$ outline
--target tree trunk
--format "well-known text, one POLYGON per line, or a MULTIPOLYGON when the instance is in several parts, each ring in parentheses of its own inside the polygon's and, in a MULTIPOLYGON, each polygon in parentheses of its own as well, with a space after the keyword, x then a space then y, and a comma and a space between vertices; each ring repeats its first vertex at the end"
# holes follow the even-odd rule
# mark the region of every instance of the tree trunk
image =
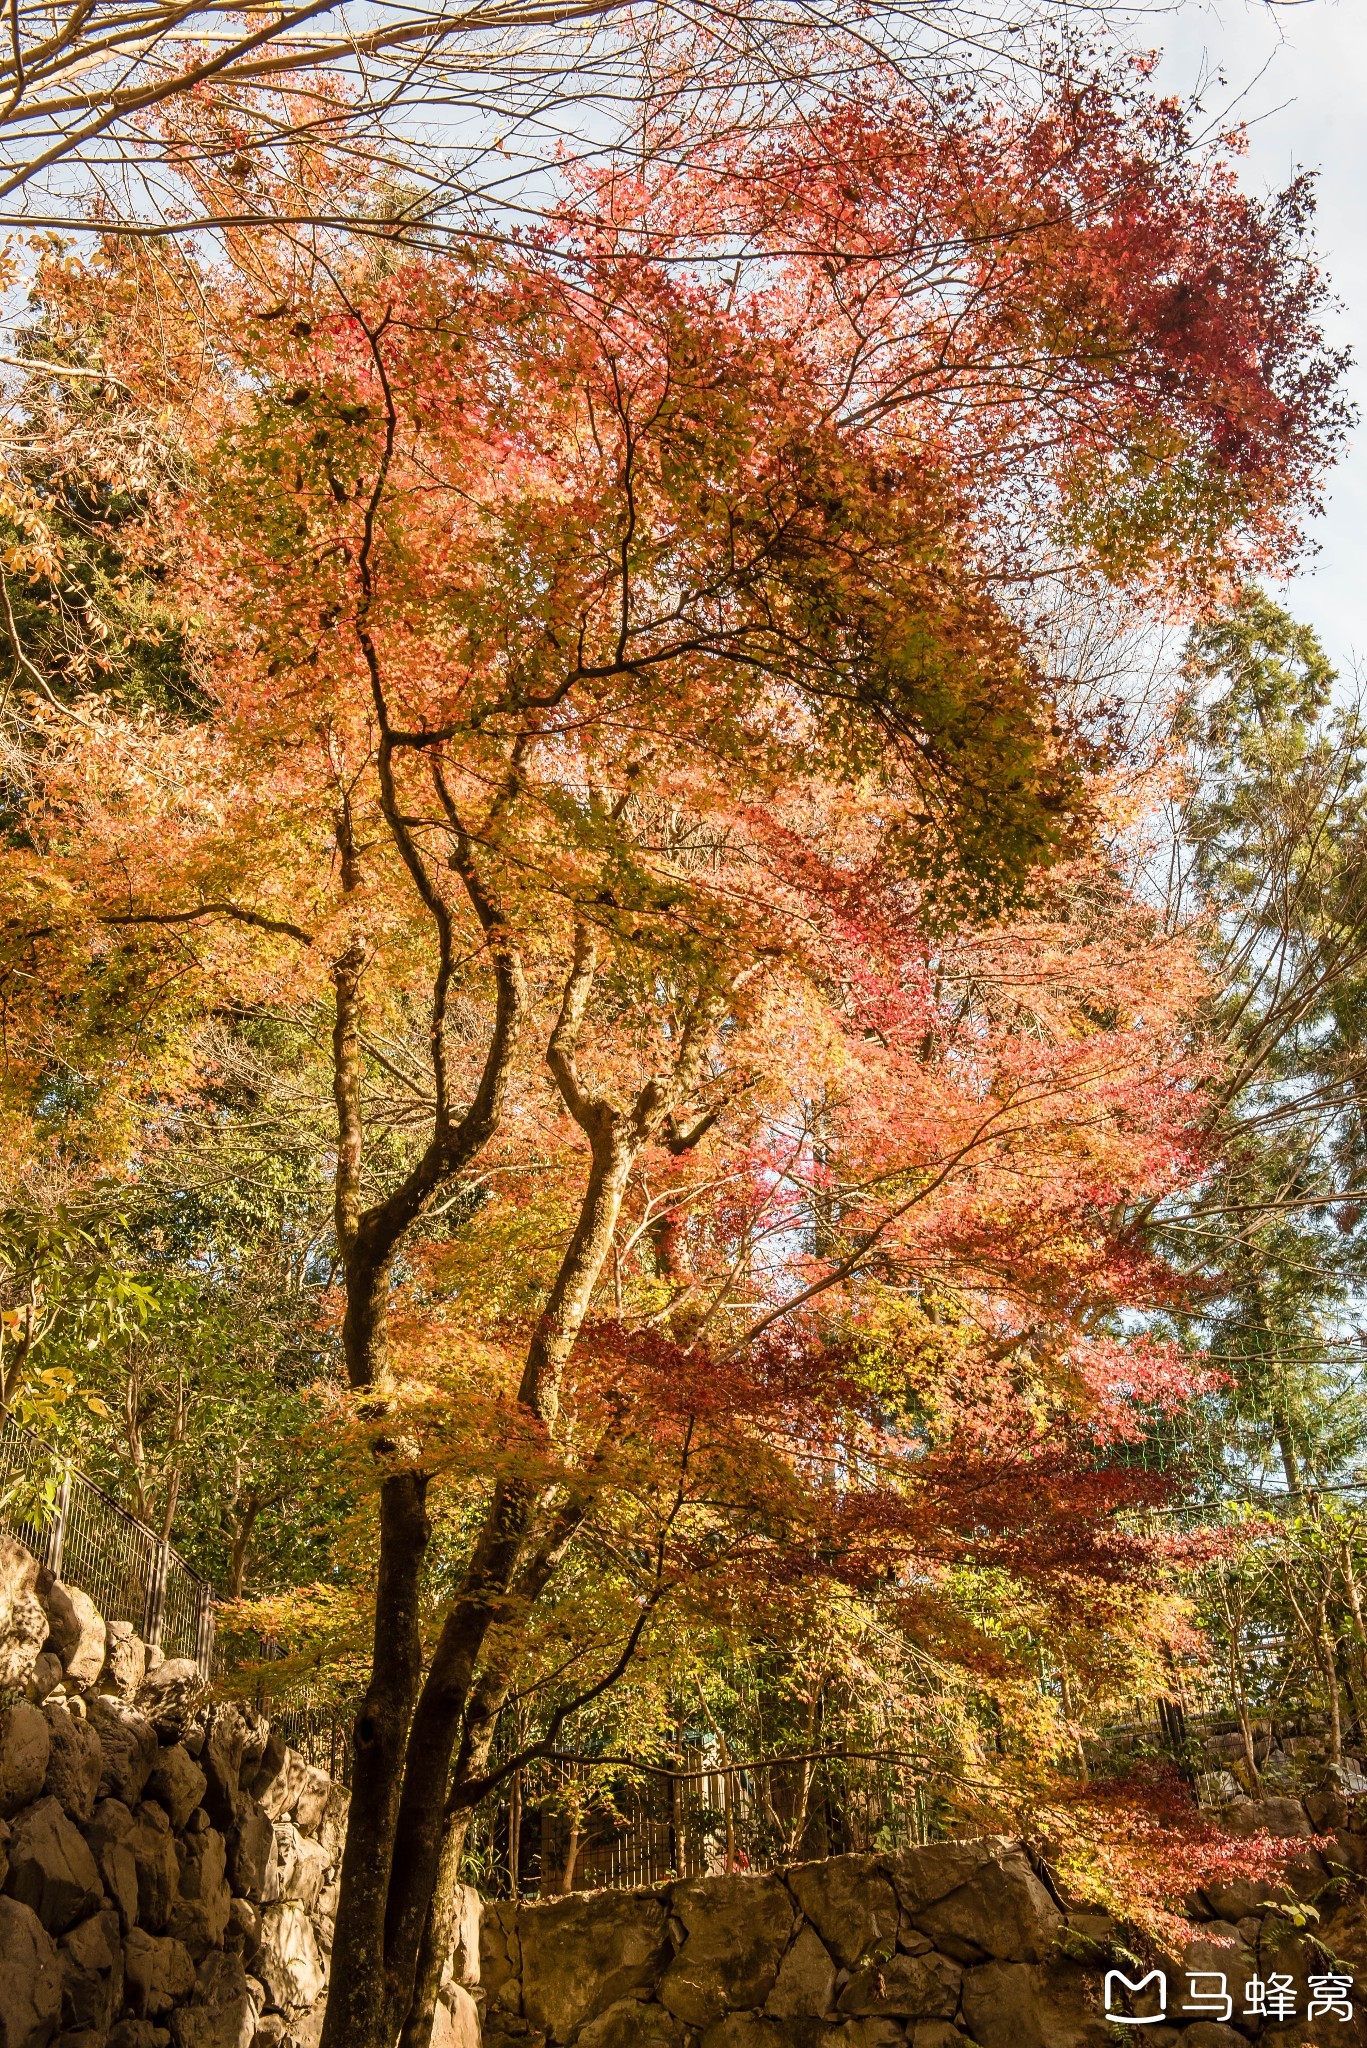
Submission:
POLYGON ((416 1473, 397 1473, 383 1480, 380 1497, 381 1551, 371 1680, 355 1722, 352 1796, 340 1876, 338 1912, 331 1956, 330 1984, 320 2048, 393 2048, 392 1994, 386 1967, 385 1924, 407 1735, 421 1674, 419 1578, 431 1528, 425 1509, 426 1477, 416 1473))

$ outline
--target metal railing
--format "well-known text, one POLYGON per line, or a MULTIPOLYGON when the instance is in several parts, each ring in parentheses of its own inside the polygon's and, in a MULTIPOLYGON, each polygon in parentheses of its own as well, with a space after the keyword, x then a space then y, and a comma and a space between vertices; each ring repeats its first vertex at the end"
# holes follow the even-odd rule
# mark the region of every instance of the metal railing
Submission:
POLYGON ((176 1550, 34 1433, 0 1409, 0 1528, 24 1544, 56 1576, 86 1592, 107 1622, 128 1622, 150 1647, 159 1647, 165 1656, 195 1659, 207 1677, 213 1658, 214 1609, 211 1586, 191 1570, 176 1550))

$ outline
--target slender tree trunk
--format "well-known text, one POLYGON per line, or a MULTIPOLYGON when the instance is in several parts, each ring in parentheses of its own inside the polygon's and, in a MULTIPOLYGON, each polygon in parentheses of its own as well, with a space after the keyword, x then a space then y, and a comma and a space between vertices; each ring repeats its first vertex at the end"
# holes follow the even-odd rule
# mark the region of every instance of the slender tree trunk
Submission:
POLYGON ((385 1924, 406 1739, 422 1670, 418 1579, 431 1530, 425 1507, 426 1478, 418 1473, 397 1473, 383 1480, 380 1501, 381 1544, 372 1675, 353 1728, 354 1758, 352 1793, 341 1871, 329 1990, 320 2048, 392 2048, 392 1994, 386 1967, 385 1924))

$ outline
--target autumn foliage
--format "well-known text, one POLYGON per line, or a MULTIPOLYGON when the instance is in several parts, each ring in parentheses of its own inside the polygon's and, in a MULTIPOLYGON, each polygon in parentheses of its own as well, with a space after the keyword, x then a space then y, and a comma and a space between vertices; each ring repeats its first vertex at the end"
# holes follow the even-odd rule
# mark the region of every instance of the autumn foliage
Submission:
POLYGON ((1137 77, 1067 79, 1032 109, 871 97, 785 129, 586 183, 512 251, 252 242, 216 262, 111 248, 88 265, 49 264, 38 291, 50 347, 99 350, 129 403, 175 413, 187 460, 159 524, 192 657, 176 714, 43 699, 24 825, 1 855, 9 1103, 16 1130, 42 1094, 56 1049, 83 1072, 79 1141, 124 1176, 208 1087, 205 1028, 219 1017, 293 1019, 335 1104, 333 1316, 348 1384, 332 1401, 366 1513, 348 1598, 373 1626, 326 2042, 421 2041, 444 1894, 509 1701, 544 1712, 540 1745, 675 1628, 804 1627, 815 1599, 875 1602, 905 1642, 1058 1758, 1077 1732, 1037 1681, 1042 1640, 1115 1698, 1140 1689, 1184 1623, 1139 1511, 1162 1491, 1125 1447, 1204 1384, 1199 1362, 1135 1329, 1179 1284, 1136 1220, 1207 1171, 1198 963, 1131 886, 1127 855, 1164 764, 1128 756, 1113 713, 1068 672, 1066 621, 1108 584, 1169 615, 1289 549, 1338 427, 1299 192, 1260 208, 1137 77))

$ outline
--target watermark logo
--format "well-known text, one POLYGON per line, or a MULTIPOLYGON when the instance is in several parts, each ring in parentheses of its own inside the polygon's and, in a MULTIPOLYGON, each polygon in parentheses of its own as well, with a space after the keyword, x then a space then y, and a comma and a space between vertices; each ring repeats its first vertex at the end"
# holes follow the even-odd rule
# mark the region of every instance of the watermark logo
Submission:
MULTIPOLYGON (((1157 1967, 1133 1980, 1117 1969, 1107 1971, 1104 1982, 1105 2016, 1118 2025, 1138 2027, 1163 2023, 1169 2016, 1167 1975, 1157 1967), (1123 2009, 1150 1993, 1155 2010, 1137 2013, 1123 2009)), ((1229 2022, 1236 2013, 1236 1996, 1224 1974, 1212 1971, 1186 1973, 1183 1999, 1172 2007, 1171 2017, 1229 2022)), ((1250 1978, 1242 1987, 1242 2004, 1237 2008, 1243 2017, 1288 2021, 1300 2017, 1300 1992, 1291 1974, 1271 1972, 1250 1978)), ((1327 1972, 1307 1977, 1304 2017, 1308 2022, 1320 2018, 1347 2024, 1354 2018, 1352 1975, 1327 1972)))

